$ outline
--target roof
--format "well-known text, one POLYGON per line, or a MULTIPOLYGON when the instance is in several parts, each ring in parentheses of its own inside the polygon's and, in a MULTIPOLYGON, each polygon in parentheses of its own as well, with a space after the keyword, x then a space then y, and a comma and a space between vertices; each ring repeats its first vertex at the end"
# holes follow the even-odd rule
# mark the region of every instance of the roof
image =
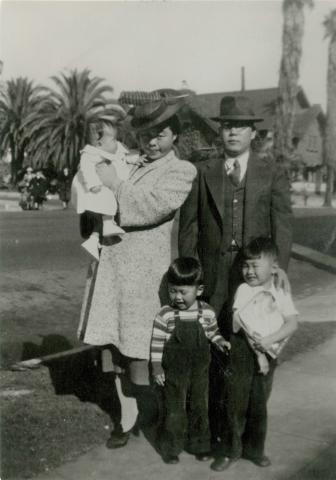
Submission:
MULTIPOLYGON (((252 90, 210 93, 195 95, 186 100, 190 107, 200 115, 208 119, 219 115, 219 107, 222 97, 227 96, 239 96, 243 95, 248 97, 251 101, 256 115, 261 116, 264 120, 258 123, 258 129, 268 129, 272 128, 274 123, 275 103, 279 93, 278 87, 271 88, 259 89, 252 90)), ((311 107, 301 87, 298 90, 298 102, 302 108, 306 108, 311 107)), ((210 121, 217 130, 218 127, 218 123, 210 121)))

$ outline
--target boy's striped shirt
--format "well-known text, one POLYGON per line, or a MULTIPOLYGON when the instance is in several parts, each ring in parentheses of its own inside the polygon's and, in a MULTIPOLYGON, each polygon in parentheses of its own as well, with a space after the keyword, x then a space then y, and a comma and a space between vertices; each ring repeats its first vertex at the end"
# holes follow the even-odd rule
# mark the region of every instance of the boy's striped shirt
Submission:
MULTIPOLYGON (((175 328, 175 319, 174 312, 177 310, 169 306, 163 306, 155 318, 153 328, 151 344, 151 359, 154 375, 162 370, 161 364, 164 347, 170 338, 175 328)), ((208 340, 216 344, 222 337, 219 331, 214 310, 211 306, 204 302, 199 302, 202 310, 202 316, 199 315, 199 309, 197 308, 190 310, 180 310, 178 311, 180 319, 189 321, 198 319, 208 340)))

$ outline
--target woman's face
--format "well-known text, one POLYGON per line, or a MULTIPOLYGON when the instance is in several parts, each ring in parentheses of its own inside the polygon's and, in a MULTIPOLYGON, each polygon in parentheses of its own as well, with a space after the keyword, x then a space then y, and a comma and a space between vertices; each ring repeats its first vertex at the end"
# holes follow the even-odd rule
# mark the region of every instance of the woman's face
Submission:
POLYGON ((140 146, 144 151, 147 157, 153 161, 163 157, 170 151, 173 147, 174 142, 177 136, 173 133, 170 127, 166 127, 160 131, 160 129, 150 130, 139 134, 139 140, 140 146))

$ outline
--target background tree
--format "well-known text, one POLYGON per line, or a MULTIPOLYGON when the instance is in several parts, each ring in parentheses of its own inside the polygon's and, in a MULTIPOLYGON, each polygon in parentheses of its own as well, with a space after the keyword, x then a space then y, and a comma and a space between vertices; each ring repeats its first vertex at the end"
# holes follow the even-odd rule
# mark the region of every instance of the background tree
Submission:
POLYGON ((324 206, 332 206, 332 196, 334 188, 334 184, 336 164, 336 8, 324 19, 324 25, 326 33, 326 37, 330 39, 329 43, 328 54, 327 88, 327 113, 325 135, 325 139, 324 160, 327 167, 327 182, 324 206))
POLYGON ((11 181, 15 184, 17 177, 17 172, 21 169, 25 155, 27 151, 28 141, 23 134, 23 125, 26 119, 31 113, 35 111, 40 101, 44 87, 34 86, 32 81, 30 81, 26 78, 19 77, 19 78, 10 80, 6 82, 0 92, 0 150, 3 155, 9 148, 11 153, 11 181))
POLYGON ((283 0, 283 22, 282 45, 282 55, 280 67, 279 88, 279 95, 276 106, 276 113, 274 143, 274 153, 277 159, 288 165, 293 153, 293 142, 292 144, 295 113, 295 101, 298 89, 299 71, 299 67, 302 54, 302 42, 304 31, 304 7, 313 5, 312 0, 283 0))
POLYGON ((63 73, 58 76, 50 77, 56 86, 55 90, 50 88, 36 111, 31 114, 27 119, 24 126, 25 130, 25 136, 29 141, 30 153, 34 167, 40 167, 52 162, 58 170, 66 166, 75 173, 79 161, 80 151, 88 141, 88 124, 103 116, 115 116, 117 109, 122 116, 125 112, 112 98, 108 98, 108 94, 112 93, 113 88, 103 83, 103 79, 90 76, 90 71, 86 69, 80 72, 76 70, 72 71, 68 74, 63 73))

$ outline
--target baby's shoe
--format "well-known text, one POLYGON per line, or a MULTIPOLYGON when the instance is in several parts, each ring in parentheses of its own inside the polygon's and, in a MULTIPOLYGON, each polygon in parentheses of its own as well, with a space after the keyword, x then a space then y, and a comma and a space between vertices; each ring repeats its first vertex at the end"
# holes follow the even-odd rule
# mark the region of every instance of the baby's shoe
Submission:
POLYGON ((91 236, 84 242, 83 242, 81 246, 91 255, 96 259, 99 260, 99 241, 97 236, 91 236))
POLYGON ((107 236, 123 235, 126 232, 121 228, 112 220, 104 220, 103 223, 103 232, 102 232, 104 237, 107 236))

